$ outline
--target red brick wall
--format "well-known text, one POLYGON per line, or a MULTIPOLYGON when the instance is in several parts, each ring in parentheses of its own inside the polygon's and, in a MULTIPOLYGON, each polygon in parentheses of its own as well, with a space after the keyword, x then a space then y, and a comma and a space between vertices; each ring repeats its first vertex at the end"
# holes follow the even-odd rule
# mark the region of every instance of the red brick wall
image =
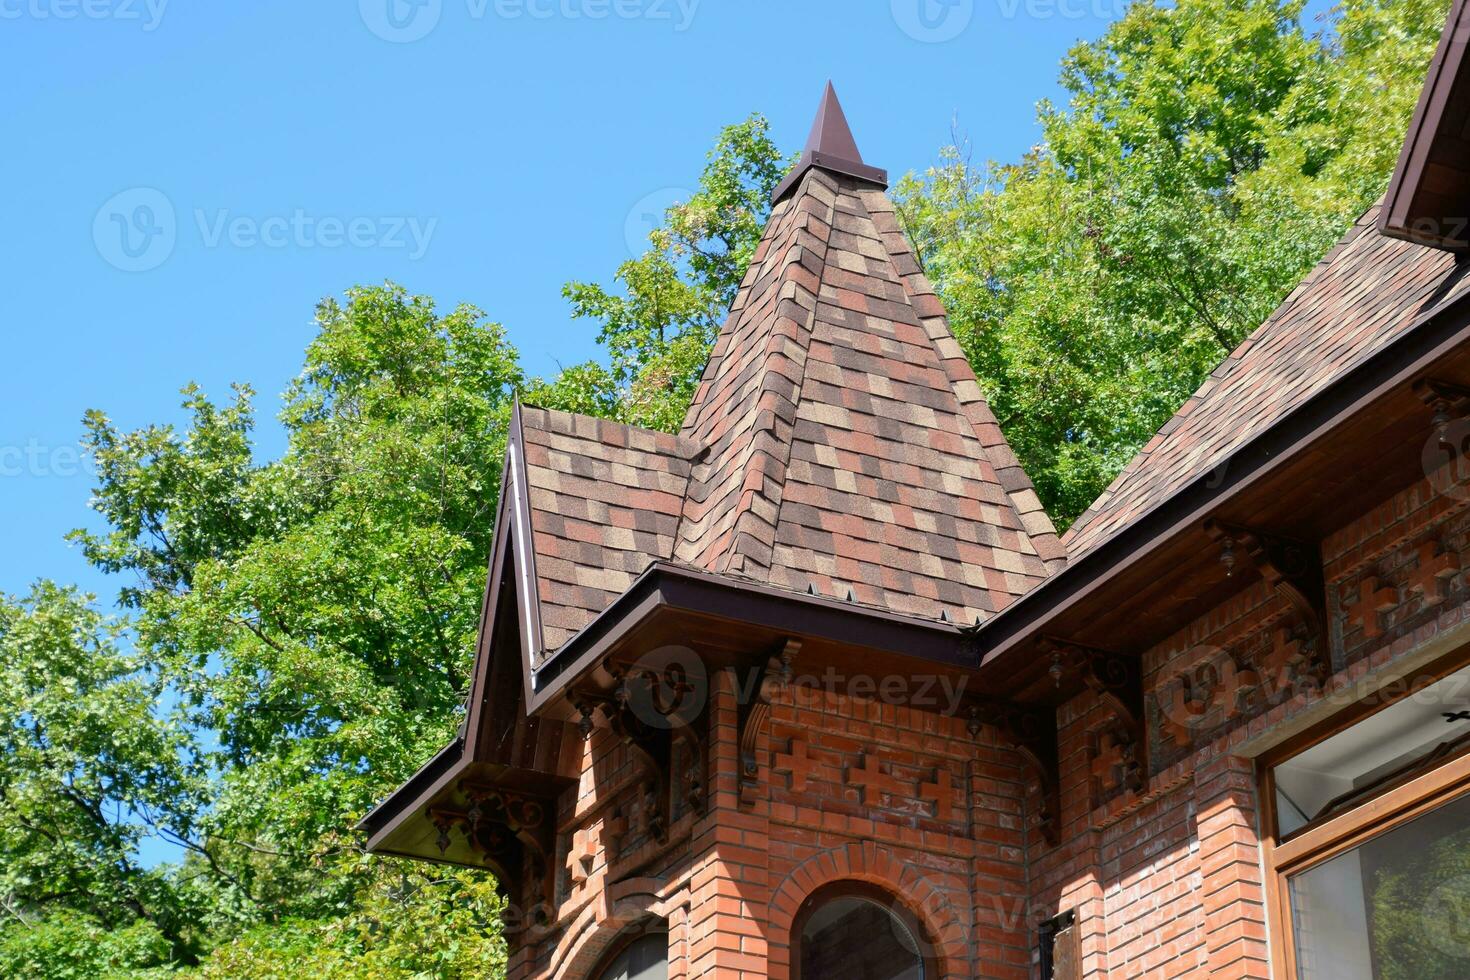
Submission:
POLYGON ((511 978, 585 977, 625 929, 656 918, 670 929, 672 978, 788 977, 792 928, 804 899, 831 881, 863 881, 883 889, 921 921, 944 977, 1030 977, 1039 922, 1075 909, 1084 975, 1090 978, 1270 976, 1254 756, 1359 697, 1385 674, 1445 653, 1461 639, 1470 586, 1458 565, 1470 552, 1470 495, 1436 493, 1426 480, 1334 534, 1322 545, 1327 591, 1326 651, 1333 672, 1321 686, 1272 656, 1303 638, 1291 606, 1259 581, 1142 655, 1147 750, 1142 793, 1111 785, 1096 760, 1113 717, 1097 698, 1085 693, 1060 709, 1061 845, 1048 846, 1027 822, 1036 797, 1020 758, 985 727, 973 736, 961 718, 817 690, 802 681, 778 690, 757 747, 761 763, 753 805, 738 803, 738 707, 732 675, 716 677, 711 694, 707 806, 702 813, 679 811, 666 843, 659 843, 632 818, 643 770, 610 732, 598 730, 587 743, 581 785, 565 799, 559 819, 557 906, 550 925, 514 936, 511 978))

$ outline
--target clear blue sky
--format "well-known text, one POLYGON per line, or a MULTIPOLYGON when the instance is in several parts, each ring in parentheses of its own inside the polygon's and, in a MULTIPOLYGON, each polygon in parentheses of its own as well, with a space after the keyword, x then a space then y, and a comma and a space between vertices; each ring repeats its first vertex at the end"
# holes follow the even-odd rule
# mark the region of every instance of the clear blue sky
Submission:
POLYGON ((220 398, 233 380, 254 385, 266 422, 259 449, 278 454, 277 396, 298 369, 318 297, 390 278, 448 305, 469 301, 506 324, 530 371, 545 373, 596 352, 590 325, 571 321, 558 289, 569 277, 607 279, 647 229, 639 221, 693 183, 717 129, 756 110, 767 114, 782 147, 800 148, 825 79, 833 78, 867 161, 897 173, 931 164, 956 119, 982 157, 1013 159, 1035 140, 1034 103, 1056 93, 1057 63, 1070 45, 1099 34, 1122 0, 274 0, 0 0, 0 74, 3 122, 0 322, 7 365, 0 406, 0 592, 20 592, 41 575, 81 583, 111 600, 117 586, 90 572, 61 535, 86 520, 91 477, 75 453, 83 410, 97 406, 126 428, 179 418, 177 388, 192 379, 220 398))

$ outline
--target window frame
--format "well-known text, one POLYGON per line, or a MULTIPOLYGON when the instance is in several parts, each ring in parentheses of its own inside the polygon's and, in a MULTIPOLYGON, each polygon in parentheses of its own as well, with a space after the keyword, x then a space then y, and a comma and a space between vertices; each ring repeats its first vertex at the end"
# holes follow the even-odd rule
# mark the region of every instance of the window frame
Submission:
POLYGON ((790 971, 792 980, 802 980, 802 936, 808 922, 817 911, 828 903, 845 898, 856 898, 874 903, 894 914, 905 927, 919 946, 918 954, 922 967, 924 980, 942 980, 936 943, 917 916, 900 896, 882 887, 866 882, 854 880, 841 880, 823 885, 815 890, 803 901, 792 922, 790 937, 790 971))
POLYGON ((1383 694, 1395 682, 1390 678, 1377 693, 1369 695, 1261 756, 1257 761, 1257 783, 1267 921, 1273 975, 1295 980, 1298 967, 1288 879, 1470 793, 1470 741, 1464 741, 1432 767, 1413 774, 1419 760, 1404 767, 1408 778, 1388 781, 1378 792, 1370 792, 1354 806, 1309 823, 1284 838, 1278 834, 1274 769, 1279 765, 1452 674, 1470 665, 1470 647, 1463 647, 1421 669, 1408 671, 1398 680, 1410 682, 1390 696, 1383 694))
POLYGON ((649 937, 661 935, 665 940, 665 964, 670 963, 672 952, 667 924, 660 920, 651 920, 625 930, 615 937, 598 959, 595 966, 587 975, 595 980, 602 980, 620 956, 635 944, 649 937))

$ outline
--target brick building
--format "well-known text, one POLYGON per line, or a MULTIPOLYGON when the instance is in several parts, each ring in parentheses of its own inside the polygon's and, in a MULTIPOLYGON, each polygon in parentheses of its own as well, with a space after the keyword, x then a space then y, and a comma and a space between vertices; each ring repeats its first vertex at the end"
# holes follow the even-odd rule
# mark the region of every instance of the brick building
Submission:
POLYGON ((1004 438, 884 195, 885 174, 864 163, 829 88, 801 162, 777 192, 771 220, 679 436, 524 406, 513 420, 467 721, 457 739, 363 821, 374 851, 493 868, 506 888, 511 978, 851 977, 855 978, 1470 977, 1470 473, 1461 461, 1470 433, 1470 286, 1460 257, 1470 245, 1470 85, 1464 0, 1457 0, 1389 192, 1199 390, 1061 540, 1004 438))

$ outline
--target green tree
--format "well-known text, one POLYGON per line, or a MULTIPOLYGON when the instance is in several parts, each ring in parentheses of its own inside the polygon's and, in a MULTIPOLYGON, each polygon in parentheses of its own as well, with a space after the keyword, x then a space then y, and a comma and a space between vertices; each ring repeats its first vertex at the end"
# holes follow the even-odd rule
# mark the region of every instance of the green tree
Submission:
POLYGON ((202 786, 190 733, 155 709, 166 682, 141 656, 125 651, 122 623, 103 616, 79 593, 42 582, 21 600, 0 599, 0 869, 0 974, 20 977, 24 948, 53 950, 59 964, 72 962, 76 970, 117 959, 141 966, 190 956, 199 938, 191 929, 189 896, 169 872, 143 869, 136 858, 139 840, 153 831, 186 840, 197 817, 202 786), (113 945, 96 946, 87 935, 119 929, 113 945))
POLYGON ((1067 106, 1040 105, 1043 142, 1017 164, 974 166, 961 148, 952 148, 926 174, 908 176, 895 192, 906 224, 1013 446, 1059 527, 1069 525, 1214 368, 1267 314, 1384 188, 1444 17, 1444 0, 1349 0, 1336 9, 1328 35, 1310 37, 1300 22, 1301 3, 1275 0, 1181 0, 1176 4, 1135 3, 1098 41, 1075 47, 1061 66, 1067 106))
POLYGON ((252 460, 253 407, 246 389, 221 408, 193 388, 186 389, 187 432, 160 425, 124 434, 97 412, 87 418, 88 443, 100 467, 95 506, 112 529, 106 533, 75 532, 88 558, 107 570, 136 573, 139 584, 125 589, 140 643, 172 681, 193 726, 210 734, 211 800, 197 820, 217 874, 239 889, 238 900, 270 916, 314 915, 345 901, 360 887, 360 875, 321 873, 355 857, 350 823, 450 736, 465 694, 509 413, 522 374, 502 329, 468 306, 440 316, 429 301, 392 286, 353 290, 346 305, 324 301, 304 369, 287 394, 282 415, 289 445, 282 459, 261 465, 252 460))
POLYGON ((759 242, 770 208, 770 195, 789 166, 769 137, 767 120, 754 114, 741 123, 723 128, 700 179, 699 190, 667 211, 664 223, 650 234, 650 247, 641 257, 621 264, 614 276, 621 289, 609 289, 594 283, 572 281, 562 289, 576 318, 588 318, 600 323, 599 341, 610 354, 611 371, 595 378, 601 387, 570 386, 573 391, 597 390, 603 393, 597 407, 611 407, 613 416, 632 424, 669 431, 677 430, 693 397, 710 348, 759 242))

